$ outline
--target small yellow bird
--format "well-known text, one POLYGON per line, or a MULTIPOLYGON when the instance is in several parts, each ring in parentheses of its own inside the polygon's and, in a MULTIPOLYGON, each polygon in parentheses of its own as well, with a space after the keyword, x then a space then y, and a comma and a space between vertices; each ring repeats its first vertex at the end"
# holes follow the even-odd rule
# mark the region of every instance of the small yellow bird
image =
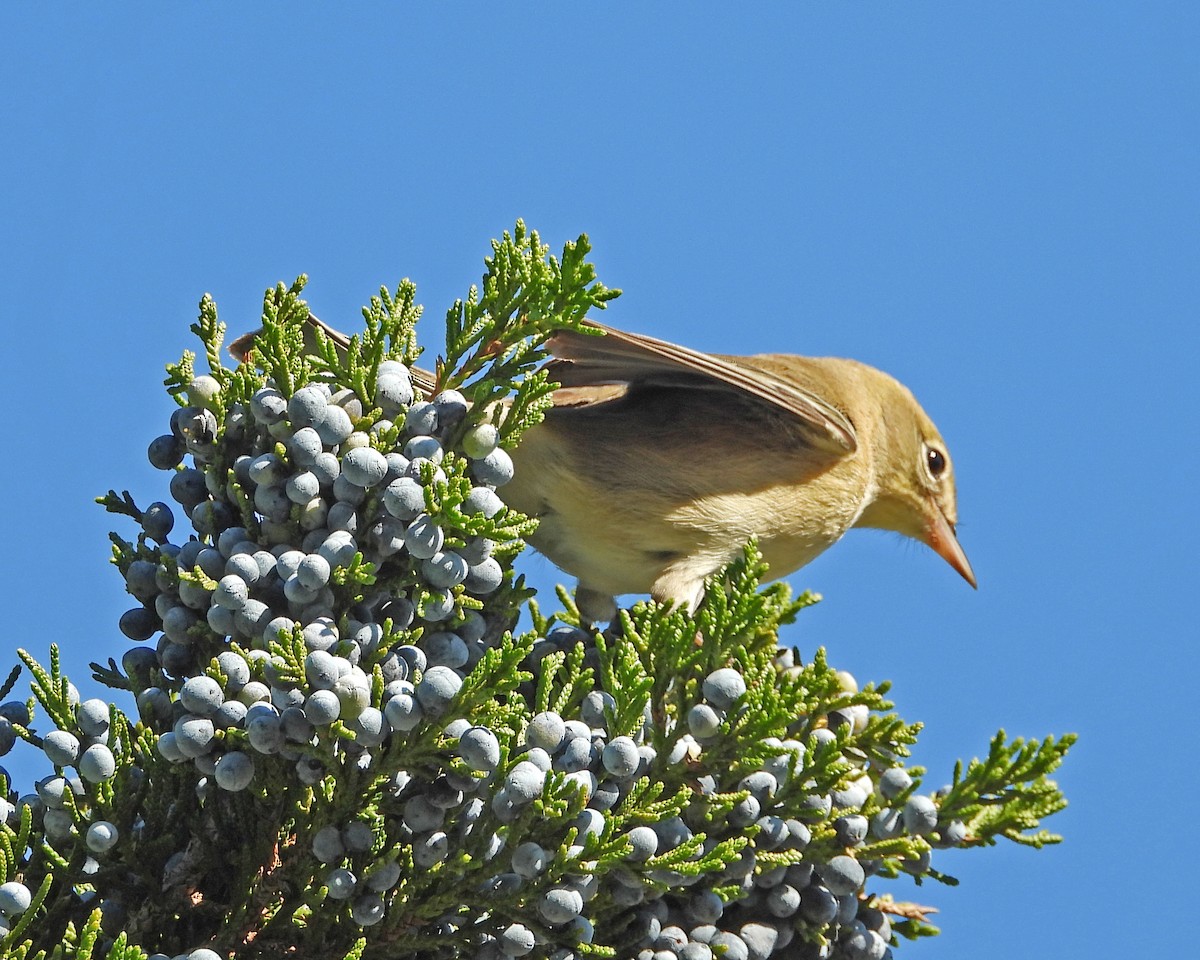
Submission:
MULTIPOLYGON (((853 360, 772 354, 744 357, 703 354, 671 343, 595 324, 605 336, 562 331, 549 340, 551 379, 562 384, 543 423, 527 431, 514 451, 515 479, 498 491, 508 505, 541 521, 530 543, 580 582, 576 600, 589 620, 610 620, 616 594, 641 593, 695 607, 702 595, 704 580, 734 558, 753 536, 775 576, 787 575, 812 560, 854 527, 886 528, 927 544, 974 587, 974 574, 955 533, 957 514, 954 473, 944 440, 909 390, 889 375, 853 360)), ((248 334, 230 347, 242 359, 254 341, 248 334)), ((313 318, 337 344, 348 345, 348 338, 313 318)), ((432 378, 415 370, 417 385, 432 378)))

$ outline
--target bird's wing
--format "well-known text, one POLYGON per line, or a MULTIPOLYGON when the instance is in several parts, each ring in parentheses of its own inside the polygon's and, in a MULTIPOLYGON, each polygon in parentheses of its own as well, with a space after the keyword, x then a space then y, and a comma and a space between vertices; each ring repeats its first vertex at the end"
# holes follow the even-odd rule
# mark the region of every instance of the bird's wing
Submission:
MULTIPOLYGON (((431 372, 415 367, 410 367, 410 377, 412 381, 425 397, 429 397, 436 389, 436 376, 431 372)), ((350 337, 346 334, 331 327, 310 312, 309 317, 310 322, 321 329, 332 342, 343 351, 348 349, 350 337)))
MULTIPOLYGON (((556 359, 548 364, 551 378, 563 386, 554 394, 555 407, 574 408, 595 407, 618 400, 637 388, 662 387, 711 391, 730 391, 767 405, 772 411, 789 414, 822 446, 842 456, 857 450, 856 431, 846 415, 816 393, 762 369, 739 363, 736 358, 718 357, 647 336, 625 332, 591 321, 588 323, 603 332, 602 336, 560 330, 546 344, 556 359)), ((310 312, 309 321, 320 329, 342 350, 348 349, 350 337, 331 327, 310 312)), ((410 370, 414 384, 428 397, 436 388, 435 375, 416 367, 410 370)), ((253 345, 254 334, 247 334, 228 346, 233 356, 244 360, 253 345)))
MULTIPOLYGON (((308 318, 309 323, 323 331, 336 347, 344 352, 349 348, 350 336, 330 326, 310 312, 308 318)), ((262 330, 258 330, 241 336, 229 344, 228 349, 231 355, 240 361, 245 361, 254 344, 255 339, 262 330)), ((436 376, 432 373, 416 367, 410 369, 411 380, 427 398, 436 390, 436 376)))
MULTIPOLYGON (((419 367, 408 367, 408 375, 422 396, 429 397, 437 390, 437 377, 432 373, 419 367)), ((307 318, 314 325, 325 331, 325 336, 334 342, 334 346, 345 350, 350 348, 350 338, 340 330, 336 330, 322 319, 315 313, 310 313, 307 318)))
POLYGON ((856 431, 846 415, 812 391, 759 368, 738 363, 736 359, 720 357, 642 335, 624 332, 592 322, 604 335, 598 336, 564 330, 553 336, 547 344, 556 359, 550 363, 550 377, 563 385, 563 405, 575 407, 604 404, 640 387, 666 387, 734 392, 768 405, 773 411, 789 414, 814 435, 815 441, 845 456, 857 449, 856 431))

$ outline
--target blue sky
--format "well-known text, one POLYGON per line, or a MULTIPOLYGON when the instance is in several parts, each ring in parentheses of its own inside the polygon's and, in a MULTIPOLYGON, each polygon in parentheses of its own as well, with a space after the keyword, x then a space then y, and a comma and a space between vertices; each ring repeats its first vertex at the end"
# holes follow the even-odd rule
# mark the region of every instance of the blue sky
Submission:
MULTIPOLYGON (((1058 777, 1073 805, 1047 824, 1068 840, 1041 853, 1010 847, 940 856, 961 887, 894 888, 941 908, 942 937, 898 951, 912 958, 1173 956, 1185 933, 1162 911, 1175 869, 1200 855, 1193 817, 1177 806, 1198 787, 1190 752, 1195 647, 1197 416, 1200 118, 1196 105, 1200 16, 1194 3, 761 5, 734 14, 734 5, 326 5, 5 5, 0 14, 0 313, 5 455, 0 593, 8 610, 3 653, 61 642, 72 677, 91 693, 85 663, 125 649, 115 621, 129 603, 107 561, 109 520, 91 499, 111 487, 166 500, 164 478, 143 461, 146 442, 163 431, 172 405, 160 388, 163 364, 178 358, 205 290, 235 332, 254 326, 263 288, 307 271, 310 302, 321 317, 350 329, 378 285, 412 276, 428 312, 424 342, 436 350, 443 310, 479 276, 489 240, 522 216, 554 246, 588 232, 602 281, 626 291, 603 319, 615 325, 723 353, 778 351, 851 356, 885 368, 911 386, 946 436, 958 468, 962 540, 981 582, 975 593, 928 550, 877 532, 857 532, 789 581, 826 595, 784 638, 867 680, 891 679, 901 715, 928 724, 917 753, 935 787, 999 727, 1024 737, 1075 731, 1083 738, 1058 777)), ((556 579, 547 562, 532 556, 523 567, 542 586, 556 579)))

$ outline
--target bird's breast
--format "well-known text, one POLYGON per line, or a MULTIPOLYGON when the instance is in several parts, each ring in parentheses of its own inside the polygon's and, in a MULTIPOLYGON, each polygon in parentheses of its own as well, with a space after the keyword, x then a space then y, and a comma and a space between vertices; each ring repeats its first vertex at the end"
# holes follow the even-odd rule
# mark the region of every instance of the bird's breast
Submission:
POLYGON ((841 537, 861 512, 867 484, 861 461, 855 456, 832 462, 803 449, 756 438, 753 431, 651 430, 639 434, 636 421, 618 429, 602 420, 564 417, 531 429, 514 453, 515 479, 499 491, 509 505, 540 520, 539 530, 530 538, 533 546, 589 587, 614 594, 651 592, 667 578, 688 589, 735 557, 748 540, 756 536, 775 577, 801 567, 841 537))

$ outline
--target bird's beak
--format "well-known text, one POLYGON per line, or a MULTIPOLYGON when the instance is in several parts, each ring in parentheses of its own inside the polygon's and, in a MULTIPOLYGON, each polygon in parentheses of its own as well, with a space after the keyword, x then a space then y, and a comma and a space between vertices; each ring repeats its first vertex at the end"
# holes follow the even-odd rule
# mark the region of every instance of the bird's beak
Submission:
POLYGON ((928 513, 929 523, 926 536, 928 545, 968 582, 973 588, 977 588, 977 582, 969 561, 957 538, 954 527, 947 519, 937 503, 931 503, 928 513))

